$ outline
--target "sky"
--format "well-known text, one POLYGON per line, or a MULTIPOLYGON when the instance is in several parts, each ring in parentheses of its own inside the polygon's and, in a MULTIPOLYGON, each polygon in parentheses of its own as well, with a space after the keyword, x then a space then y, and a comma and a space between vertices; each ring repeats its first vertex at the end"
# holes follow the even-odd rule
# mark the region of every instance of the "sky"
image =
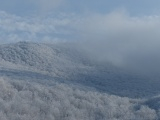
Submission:
POLYGON ((23 16, 27 15, 36 14, 37 12, 44 13, 42 14, 49 12, 63 12, 68 13, 73 12, 79 14, 83 14, 88 11, 88 12, 92 12, 103 13, 103 14, 108 13, 117 9, 126 9, 130 14, 135 15, 143 15, 158 14, 160 10, 159 6, 160 2, 159 0, 98 0, 100 1, 94 0, 83 0, 79 1, 71 0, 11 0, 0 0, 0 10, 5 11, 9 13, 23 16))
MULTIPOLYGON (((125 29, 133 30, 134 23, 138 27, 143 27, 138 29, 146 29, 145 27, 150 27, 152 23, 152 28, 159 25, 159 18, 160 6, 159 8, 160 0, 120 0, 99 0, 101 1, 93 0, 82 0, 78 1, 72 0, 11 0, 0 0, 0 27, 1 37, 0 39, 1 43, 15 42, 20 41, 41 41, 39 42, 45 41, 45 42, 73 40, 77 41, 81 41, 87 39, 91 39, 95 38, 100 39, 110 37, 105 34, 111 35, 111 31, 113 36, 119 32, 125 31, 125 29), (91 38, 90 34, 94 34, 91 38)), ((136 27, 134 32, 137 32, 136 27)), ((123 35, 119 36, 122 37, 123 35)))
POLYGON ((82 0, 78 1, 74 0, 0 0, 0 44, 8 43, 12 43, 20 41, 45 42, 51 43, 58 42, 75 41, 86 49, 90 55, 95 56, 100 60, 107 60, 112 62, 117 65, 122 66, 131 66, 132 69, 136 66, 139 66, 138 69, 142 68, 146 70, 151 69, 153 71, 160 71, 160 58, 159 54, 160 48, 159 49, 160 43, 160 0, 92 0, 82 0))

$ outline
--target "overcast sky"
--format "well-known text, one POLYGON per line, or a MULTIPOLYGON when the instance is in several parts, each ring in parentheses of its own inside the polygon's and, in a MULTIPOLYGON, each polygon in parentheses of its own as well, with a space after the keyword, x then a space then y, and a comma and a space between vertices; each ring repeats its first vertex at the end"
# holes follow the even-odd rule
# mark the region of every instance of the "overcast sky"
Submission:
POLYGON ((0 25, 1 43, 20 41, 49 41, 49 42, 53 41, 80 40, 91 39, 96 38, 100 40, 105 39, 109 40, 109 37, 116 37, 122 40, 120 37, 126 37, 130 34, 137 34, 138 30, 140 35, 142 31, 146 35, 153 33, 150 29, 154 29, 158 33, 159 26, 160 0, 98 0, 82 0, 78 1, 74 0, 0 0, 0 25), (130 33, 123 34, 128 31, 130 33))
POLYGON ((160 10, 159 5, 160 5, 160 1, 158 0, 82 0, 78 1, 74 0, 0 0, 0 10, 5 11, 12 14, 21 15, 27 15, 32 14, 36 12, 45 12, 45 13, 49 11, 52 12, 66 12, 68 13, 73 12, 78 14, 82 14, 86 12, 94 12, 101 13, 105 14, 117 9, 125 9, 132 15, 147 15, 158 14, 160 10))
POLYGON ((74 0, 0 0, 0 43, 6 43, 22 41, 46 42, 69 41, 81 41, 85 42, 84 47, 88 49, 89 53, 95 55, 100 59, 106 59, 113 62, 118 65, 132 66, 132 68, 137 65, 146 70, 148 69, 160 71, 160 54, 159 56, 160 46, 160 0, 78 0, 80 1, 74 0))

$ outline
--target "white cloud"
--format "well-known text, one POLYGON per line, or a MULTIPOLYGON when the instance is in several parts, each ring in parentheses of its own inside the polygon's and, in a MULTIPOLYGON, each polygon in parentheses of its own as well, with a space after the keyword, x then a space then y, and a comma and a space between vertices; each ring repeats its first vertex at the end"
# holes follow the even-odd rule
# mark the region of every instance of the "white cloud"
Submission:
POLYGON ((92 56, 96 56, 100 60, 108 60, 112 62, 117 65, 136 66, 140 67, 140 64, 143 63, 142 68, 147 67, 144 69, 149 69, 150 67, 153 71, 153 68, 158 69, 159 65, 159 61, 160 59, 158 51, 160 50, 159 48, 160 44, 160 33, 159 35, 160 27, 160 16, 142 16, 138 17, 130 16, 126 12, 122 11, 118 12, 114 12, 107 14, 92 14, 86 17, 85 20, 83 17, 81 20, 77 25, 77 30, 82 31, 80 35, 85 42, 84 47, 86 44, 86 49, 88 49, 89 53, 94 55, 92 56), (146 63, 144 62, 142 61, 146 61, 146 63), (148 63, 152 63, 152 65, 150 64, 148 63))
POLYGON ((51 17, 46 18, 40 17, 32 17, 34 18, 28 17, 30 18, 21 17, 9 14, 1 11, 0 14, 0 31, 1 37, 0 39, 1 43, 7 42, 26 41, 42 41, 46 40, 53 41, 59 39, 63 39, 61 40, 68 39, 63 37, 65 36, 69 36, 71 33, 72 35, 72 30, 68 30, 72 19, 68 19, 70 18, 63 16, 65 15, 60 15, 55 18, 56 17, 51 17))
POLYGON ((67 40, 82 41, 86 43, 81 45, 87 48, 90 54, 94 56, 100 60, 107 60, 112 62, 117 65, 136 66, 142 66, 142 68, 154 70, 159 71, 159 64, 160 58, 158 54, 160 43, 160 33, 159 35, 160 27, 160 16, 142 16, 138 17, 130 16, 127 12, 123 11, 117 12, 115 11, 108 14, 88 14, 84 15, 66 14, 64 13, 46 17, 38 17, 28 18, 15 16, 4 12, 0 12, 0 27, 1 43, 5 42, 14 41, 54 41, 61 40, 65 41, 67 40))

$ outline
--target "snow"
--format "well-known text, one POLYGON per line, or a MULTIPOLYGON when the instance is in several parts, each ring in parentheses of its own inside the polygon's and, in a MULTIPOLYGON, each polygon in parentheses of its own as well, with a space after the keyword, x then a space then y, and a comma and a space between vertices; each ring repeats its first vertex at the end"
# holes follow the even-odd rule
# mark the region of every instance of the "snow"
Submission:
POLYGON ((142 120, 146 119, 151 120, 160 119, 160 107, 159 102, 160 98, 158 95, 160 90, 159 85, 159 81, 153 80, 145 76, 133 73, 117 67, 109 63, 99 63, 91 59, 78 48, 77 48, 71 44, 59 43, 50 45, 48 44, 36 43, 21 42, 13 44, 0 45, 0 119, 5 120, 77 120, 136 120, 134 119, 142 120))
POLYGON ((138 101, 107 94, 98 92, 88 91, 77 89, 65 84, 56 84, 52 86, 43 85, 38 83, 15 80, 14 81, 1 78, 0 81, 0 119, 7 120, 46 120, 104 120, 126 120, 131 119, 129 120, 140 119, 148 119, 152 120, 158 118, 155 110, 150 108, 145 105, 138 105, 141 107, 138 109, 134 109, 138 104, 138 101))

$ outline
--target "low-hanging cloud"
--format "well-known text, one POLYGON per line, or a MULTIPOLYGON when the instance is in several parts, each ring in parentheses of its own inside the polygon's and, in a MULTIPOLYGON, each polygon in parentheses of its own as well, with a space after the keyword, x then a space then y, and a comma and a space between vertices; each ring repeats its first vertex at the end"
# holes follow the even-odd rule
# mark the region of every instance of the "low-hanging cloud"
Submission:
POLYGON ((137 17, 131 16, 126 12, 123 11, 119 12, 114 12, 107 14, 93 14, 82 20, 80 24, 78 26, 78 30, 81 31, 81 36, 84 41, 85 44, 83 44, 92 56, 94 56, 100 60, 106 60, 111 62, 117 65, 130 67, 133 68, 141 70, 146 70, 149 72, 154 71, 158 72, 159 68, 160 60, 159 52, 160 48, 159 49, 160 41, 160 33, 159 35, 160 27, 160 16, 145 16, 137 17))
POLYGON ((123 11, 119 12, 116 11, 106 14, 93 13, 84 15, 68 14, 63 13, 53 17, 39 18, 38 17, 32 18, 28 18, 20 17, 9 14, 5 12, 0 12, 0 32, 1 37, 0 39, 1 43, 7 42, 26 41, 38 41, 43 42, 62 41, 73 40, 77 42, 82 47, 93 57, 101 61, 107 61, 111 62, 116 65, 122 66, 126 66, 133 69, 133 68, 138 69, 141 71, 146 70, 149 72, 158 72, 160 67, 160 58, 159 54, 160 36, 159 32, 160 30, 160 16, 156 15, 146 16, 130 16, 127 12, 123 11))

